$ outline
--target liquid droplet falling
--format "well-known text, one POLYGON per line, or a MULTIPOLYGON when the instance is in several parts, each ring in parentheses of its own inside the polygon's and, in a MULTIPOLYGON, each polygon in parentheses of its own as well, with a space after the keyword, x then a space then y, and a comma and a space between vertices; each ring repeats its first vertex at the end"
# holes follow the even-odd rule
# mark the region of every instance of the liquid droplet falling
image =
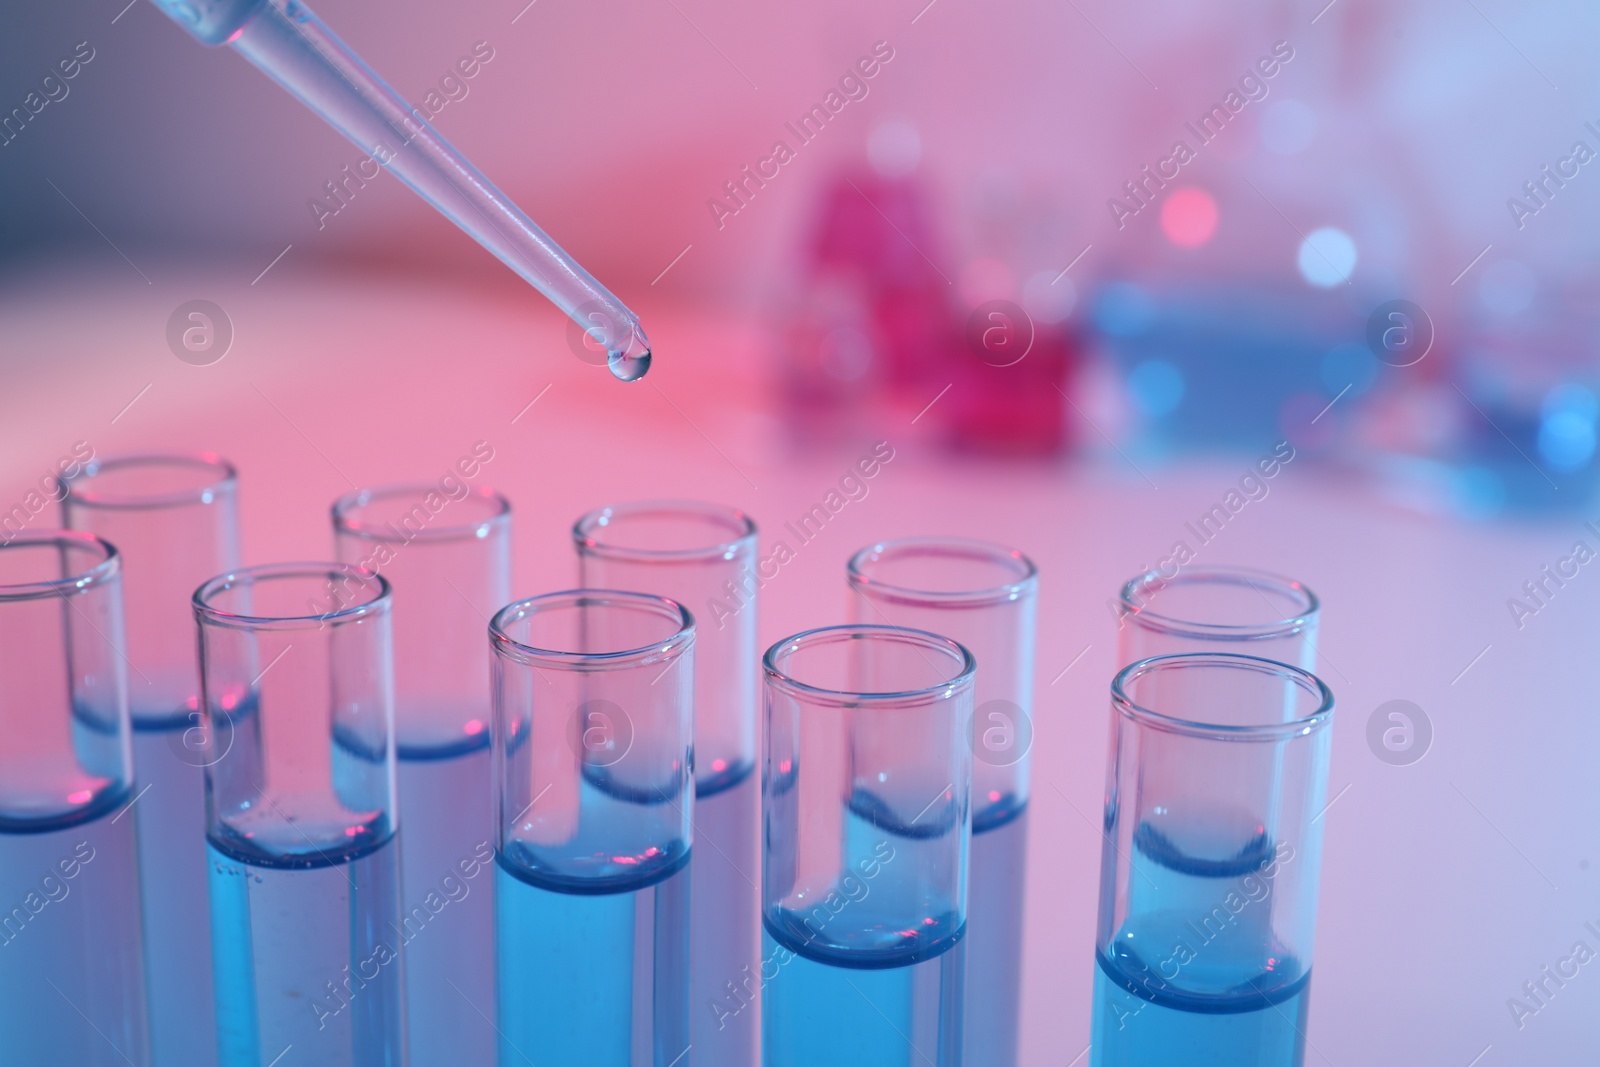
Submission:
POLYGON ((640 353, 613 351, 608 354, 608 365, 611 372, 616 378, 624 382, 633 382, 643 377, 651 367, 652 355, 649 349, 645 349, 640 353))
POLYGON ((625 348, 608 350, 608 366, 612 374, 619 380, 625 382, 633 382, 643 377, 649 370, 652 360, 652 353, 648 342, 640 328, 635 324, 625 348))

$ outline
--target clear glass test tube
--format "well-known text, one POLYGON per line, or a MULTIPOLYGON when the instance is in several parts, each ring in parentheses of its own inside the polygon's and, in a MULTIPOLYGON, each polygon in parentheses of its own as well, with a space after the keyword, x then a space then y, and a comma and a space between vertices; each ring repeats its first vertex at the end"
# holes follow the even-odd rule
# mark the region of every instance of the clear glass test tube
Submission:
POLYGON ((206 760, 191 595, 204 580, 239 566, 236 471, 230 463, 213 453, 131 455, 92 460, 67 482, 61 503, 64 526, 100 535, 115 544, 124 560, 123 595, 126 620, 134 763, 139 801, 133 812, 139 836, 139 872, 146 938, 152 1048, 158 1062, 201 1066, 216 1063, 205 840, 204 764, 206 760))
POLYGON ((964 1061, 962 1044, 967 863, 971 824, 971 752, 967 739, 973 708, 974 659, 965 648, 945 637, 912 629, 854 625, 811 630, 777 642, 764 656, 763 873, 762 1035, 764 1067, 957 1067, 964 1061))
POLYGON ((82 532, 22 532, 0 545, 0 1032, 1 1058, 20 1064, 146 1065, 149 1060, 135 825, 126 808, 134 799, 120 579, 121 558, 109 543, 82 532))
POLYGON ((977 661, 973 715, 967 733, 973 754, 973 823, 968 897, 966 1017, 964 1031, 967 1063, 1011 1067, 1017 1062, 1030 754, 1033 740, 1033 686, 1038 580, 1035 564, 1021 552, 990 543, 957 538, 910 538, 873 544, 857 552, 846 565, 853 621, 903 626, 944 634, 966 647, 977 661))
POLYGON ((668 597, 699 612, 695 653, 695 780, 692 929, 691 1029, 696 1067, 746 1067, 756 1059, 759 1011, 749 1000, 756 985, 759 784, 754 769, 756 752, 758 551, 756 526, 741 510, 691 501, 650 501, 614 505, 586 513, 573 527, 580 585, 589 588, 631 589, 668 597))
POLYGON ((695 620, 685 608, 666 598, 630 592, 579 590, 548 594, 507 605, 492 620, 497 885, 496 890, 500 1063, 584 1064, 590 1067, 654 1067, 689 1061, 690 888, 695 620))
POLYGON ((1303 1063, 1321 846, 1319 815, 1325 803, 1333 708, 1333 695, 1319 679, 1302 669, 1255 657, 1215 652, 1165 655, 1124 667, 1111 684, 1112 730, 1107 778, 1090 1063, 1099 1067, 1145 1067, 1180 1062, 1295 1067, 1303 1063))
POLYGON ((287 563, 246 568, 212 578, 194 592, 208 752, 206 771, 211 916, 220 1062, 225 1067, 268 1065, 292 1046, 295 1061, 329 1067, 404 1064, 404 959, 401 953, 389 585, 380 575, 337 563, 287 563))
POLYGON ((1262 657, 1314 671, 1320 603, 1312 591, 1300 582, 1267 571, 1235 566, 1186 567, 1170 577, 1156 570, 1132 578, 1122 586, 1114 606, 1119 628, 1119 667, 1145 658, 1186 651, 1228 651, 1262 657))
POLYGON ((357 490, 332 505, 337 560, 381 574, 394 586, 392 616, 398 787, 406 828, 401 857, 402 938, 407 956, 408 1038, 412 1063, 492 1063, 495 1054, 493 877, 480 877, 492 861, 494 834, 490 777, 490 665, 483 646, 486 619, 511 599, 511 504, 499 494, 452 478, 440 483, 416 483, 357 490))

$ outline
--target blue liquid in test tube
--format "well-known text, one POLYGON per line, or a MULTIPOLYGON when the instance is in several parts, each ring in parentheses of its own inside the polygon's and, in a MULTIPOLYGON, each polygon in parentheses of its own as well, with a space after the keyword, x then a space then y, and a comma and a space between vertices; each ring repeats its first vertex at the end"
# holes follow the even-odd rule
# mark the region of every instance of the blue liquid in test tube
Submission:
MULTIPOLYGON (((687 850, 605 880, 603 889, 597 885, 576 890, 564 880, 546 881, 539 874, 540 856, 515 844, 499 860, 497 875, 501 942, 507 952, 500 969, 505 992, 503 1028, 513 1064, 523 1052, 535 1062, 646 1065, 670 1062, 659 1058, 656 1050, 676 1047, 681 1054, 690 1044, 682 1018, 687 999, 682 984, 688 969, 690 878, 687 850), (643 1025, 632 1025, 637 1012, 643 1025)), ((580 789, 580 818, 613 818, 618 799, 585 783, 580 789)))
POLYGON ((412 1065, 492 1062, 495 1054, 493 818, 490 758, 490 658, 484 650, 485 619, 511 599, 511 508, 504 496, 465 481, 480 469, 476 456, 459 459, 457 473, 435 483, 413 483, 358 490, 338 500, 332 510, 338 560, 383 574, 394 586, 393 630, 399 799, 406 826, 401 858, 401 938, 407 958, 408 1041, 412 1065))
POLYGON ((129 691, 137 803, 129 816, 138 826, 139 875, 145 925, 152 1050, 158 1066, 203 1067, 216 1062, 205 834, 204 765, 208 757, 199 702, 199 681, 190 595, 204 580, 238 566, 237 478, 232 464, 212 454, 153 454, 91 459, 67 481, 62 503, 63 525, 99 535, 116 545, 124 560, 124 602, 128 621, 129 691))
POLYGON ((971 751, 965 738, 972 712, 973 658, 960 644, 920 630, 856 625, 810 631, 778 642, 765 654, 765 705, 762 1006, 764 1067, 914 1067, 957 1067, 963 1063, 967 859, 970 836, 971 751))
POLYGON ((1315 817, 1324 803, 1333 701, 1325 686, 1306 671, 1265 659, 1226 653, 1195 653, 1147 658, 1122 670, 1113 683, 1113 741, 1108 783, 1090 1061, 1098 1067, 1155 1067, 1169 1063, 1295 1067, 1303 1064, 1321 840, 1315 817))
POLYGON ((104 1066, 149 1064, 142 935, 135 858, 135 824, 127 809, 132 796, 119 557, 109 544, 84 533, 23 533, 0 543, 0 1063, 104 1066))
POLYGON ((403 934, 400 923, 389 587, 382 577, 345 565, 329 563, 256 566, 211 579, 195 593, 194 609, 200 628, 203 704, 211 756, 206 769, 212 934, 220 1061, 225 1067, 257 1067, 277 1061, 330 1067, 399 1067, 406 1062, 403 934))
POLYGON ((755 774, 757 679, 757 533, 754 523, 738 509, 694 501, 644 501, 605 506, 579 518, 572 531, 584 587, 634 589, 668 597, 701 612, 707 622, 696 634, 694 849, 692 863, 691 1029, 695 1067, 748 1067, 756 1058, 759 1009, 756 1004, 758 923, 757 912, 759 780, 755 774))
POLYGON ((952 638, 970 650, 978 663, 968 739, 973 754, 972 835, 968 898, 966 1011, 964 1029, 966 1063, 988 1067, 1017 1067, 1030 758, 1033 736, 1032 703, 1038 575, 1034 563, 1020 551, 981 541, 942 536, 891 540, 862 548, 846 565, 853 621, 927 630, 952 638))
POLYGON ((1257 922, 1259 913, 1233 916, 1225 902, 1231 893, 1246 901, 1254 886, 1269 884, 1276 865, 1276 847, 1262 837, 1258 847, 1226 864, 1200 862, 1173 850, 1169 844, 1139 849, 1132 863, 1151 883, 1149 894, 1163 902, 1148 913, 1128 918, 1111 953, 1098 949, 1094 990, 1097 1063, 1144 1067, 1167 1063, 1301 1065, 1309 1001, 1310 971, 1257 922), (1145 987, 1142 983, 1151 970, 1182 974, 1185 955, 1193 954, 1189 978, 1200 992, 1145 987), (1154 946, 1158 959, 1146 960, 1138 951, 1139 944, 1154 946), (1146 990, 1146 996, 1129 991, 1130 984, 1146 990))
POLYGON ((589 1067, 660 1067, 689 1062, 690 889, 695 621, 674 601, 638 593, 588 590, 549 594, 511 604, 496 615, 489 630, 495 659, 496 906, 500 1063, 583 1064, 589 1067))

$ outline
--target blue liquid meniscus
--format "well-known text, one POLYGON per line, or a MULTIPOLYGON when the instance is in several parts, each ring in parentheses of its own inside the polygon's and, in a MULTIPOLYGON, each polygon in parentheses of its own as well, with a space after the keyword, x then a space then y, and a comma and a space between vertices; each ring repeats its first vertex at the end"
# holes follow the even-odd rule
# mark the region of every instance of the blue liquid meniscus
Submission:
POLYGON ((947 861, 946 835, 964 832, 963 816, 949 805, 903 825, 877 797, 857 789, 851 798, 843 853, 856 861, 808 912, 779 906, 763 914, 763 1061, 764 1067, 957 1067, 961 1064, 966 960, 965 926, 954 902, 916 899, 917 871, 947 861))
POLYGON ((1275 939, 1271 922, 1271 879, 1261 873, 1277 851, 1264 833, 1229 860, 1195 859, 1146 822, 1135 833, 1130 915, 1107 948, 1097 950, 1090 1061, 1094 1067, 1153 1067, 1175 1063, 1205 1067, 1300 1067, 1303 1063, 1311 973, 1275 939), (1160 905, 1138 910, 1140 899, 1160 905))
POLYGON ((586 1067, 681 1067, 689 1063, 689 994, 692 849, 682 840, 659 846, 645 843, 655 823, 652 810, 682 794, 681 786, 635 792, 623 788, 602 769, 586 767, 579 789, 578 840, 561 846, 563 856, 586 856, 581 874, 538 853, 537 846, 515 839, 496 855, 497 988, 501 1064, 582 1064, 586 1067), (636 841, 638 848, 619 852, 617 842, 636 841))
POLYGON ((225 1067, 261 1067, 292 1048, 294 1063, 319 1067, 403 1067, 404 964, 398 933, 398 849, 393 835, 313 866, 267 864, 209 844, 212 931, 221 1064, 225 1067))

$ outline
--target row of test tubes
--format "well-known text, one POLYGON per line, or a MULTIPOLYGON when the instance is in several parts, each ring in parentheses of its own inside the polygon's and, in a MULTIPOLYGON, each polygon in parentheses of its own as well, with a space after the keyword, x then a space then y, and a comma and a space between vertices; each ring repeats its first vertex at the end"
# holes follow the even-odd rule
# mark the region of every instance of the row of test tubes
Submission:
MULTIPOLYGON (((220 457, 167 455, 95 460, 61 486, 62 531, 12 533, 0 546, 0 997, 1 1062, 251 1067, 491 1064, 764 1067, 1015 1067, 1018 1055, 1038 570, 1020 551, 967 539, 921 538, 871 544, 850 558, 842 580, 848 620, 757 648, 758 529, 743 511, 687 501, 601 507, 575 522, 576 589, 512 601, 510 503, 461 479, 356 491, 332 505, 333 561, 240 567, 237 474, 220 457)), ((1194 567, 1139 576, 1121 588, 1095 954, 1092 1065, 1301 1062, 1333 698, 1311 673, 1319 604, 1301 584, 1252 570, 1194 567)))

